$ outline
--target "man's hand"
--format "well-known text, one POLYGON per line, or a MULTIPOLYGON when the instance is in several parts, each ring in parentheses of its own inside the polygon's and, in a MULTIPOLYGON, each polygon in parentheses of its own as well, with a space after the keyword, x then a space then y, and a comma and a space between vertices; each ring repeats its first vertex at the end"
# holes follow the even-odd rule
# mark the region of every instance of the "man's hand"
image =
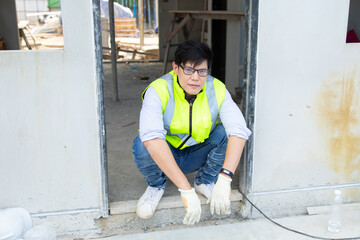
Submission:
POLYGON ((230 205, 231 183, 232 179, 222 175, 223 174, 219 174, 218 179, 215 185, 211 196, 206 203, 210 203, 210 211, 213 216, 214 212, 215 211, 217 215, 223 214, 228 216, 231 212, 230 205))
POLYGON ((185 208, 187 212, 184 218, 183 223, 186 224, 194 224, 199 222, 201 214, 201 206, 200 201, 196 193, 194 188, 190 189, 192 190, 185 190, 179 189, 185 208))

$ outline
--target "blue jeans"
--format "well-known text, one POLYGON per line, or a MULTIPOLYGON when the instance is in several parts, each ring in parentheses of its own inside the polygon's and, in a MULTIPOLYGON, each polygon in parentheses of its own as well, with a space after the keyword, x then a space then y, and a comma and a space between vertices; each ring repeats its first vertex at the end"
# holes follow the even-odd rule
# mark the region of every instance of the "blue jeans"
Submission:
MULTIPOLYGON (((207 184, 215 182, 223 164, 225 159, 225 154, 228 140, 223 125, 218 124, 207 139, 202 143, 186 148, 182 150, 178 150, 168 143, 177 164, 183 173, 186 174, 198 171, 194 181, 198 184, 206 183, 207 184)), ((137 167, 144 176, 149 186, 157 188, 164 188, 166 185, 166 176, 153 160, 138 136, 137 136, 133 143, 133 157, 137 167)))

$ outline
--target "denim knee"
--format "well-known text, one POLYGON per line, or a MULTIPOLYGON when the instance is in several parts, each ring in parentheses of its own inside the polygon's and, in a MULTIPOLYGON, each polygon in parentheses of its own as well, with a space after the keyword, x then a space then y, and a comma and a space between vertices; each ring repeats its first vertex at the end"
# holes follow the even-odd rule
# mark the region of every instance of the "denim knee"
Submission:
POLYGON ((138 135, 134 140, 133 145, 133 154, 134 160, 137 165, 140 164, 145 160, 149 160, 149 158, 152 160, 150 155, 139 137, 138 135))
POLYGON ((143 174, 148 185, 152 187, 162 188, 165 187, 166 183, 166 176, 158 166, 152 158, 145 147, 140 138, 137 136, 134 141, 133 144, 133 158, 136 165, 140 172, 143 174))
POLYGON ((225 159, 227 144, 227 136, 224 127, 220 124, 215 127, 215 128, 207 140, 207 144, 210 144, 214 146, 207 154, 207 159, 204 165, 199 170, 195 180, 196 183, 199 184, 203 183, 208 184, 213 182, 216 180, 220 170, 223 165, 225 159))
POLYGON ((209 137, 206 141, 213 143, 219 144, 220 145, 227 144, 227 139, 228 141, 227 135, 225 129, 222 124, 218 124, 211 133, 209 137))

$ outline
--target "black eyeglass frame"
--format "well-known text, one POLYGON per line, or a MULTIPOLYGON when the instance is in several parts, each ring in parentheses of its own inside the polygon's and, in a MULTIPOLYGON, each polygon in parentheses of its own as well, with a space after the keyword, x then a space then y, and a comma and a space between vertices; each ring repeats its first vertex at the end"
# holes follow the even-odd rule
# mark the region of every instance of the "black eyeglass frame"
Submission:
POLYGON ((180 64, 177 65, 182 68, 185 75, 193 75, 196 71, 197 73, 200 77, 205 77, 209 75, 210 71, 209 69, 200 69, 196 70, 192 68, 188 67, 184 67, 180 64), (206 71, 206 75, 200 75, 200 72, 198 71, 206 71), (191 70, 192 73, 190 74, 191 73, 187 73, 186 74, 185 69, 191 70))

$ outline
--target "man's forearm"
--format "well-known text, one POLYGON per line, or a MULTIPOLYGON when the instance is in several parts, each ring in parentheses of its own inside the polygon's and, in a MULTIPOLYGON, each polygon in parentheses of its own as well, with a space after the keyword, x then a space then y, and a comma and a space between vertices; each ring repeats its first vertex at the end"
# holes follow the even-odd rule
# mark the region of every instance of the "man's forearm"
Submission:
POLYGON ((166 175, 178 188, 184 190, 188 190, 192 188, 188 181, 186 177, 178 166, 166 141, 162 139, 153 139, 143 142, 144 145, 148 151, 152 158, 159 167, 166 175))
MULTIPOLYGON (((231 187, 231 180, 232 182, 231 176, 223 173, 220 173, 217 181, 212 192, 211 196, 208 201, 210 204, 210 213, 212 214, 216 213, 217 214, 223 214, 227 215, 231 213, 230 203, 231 187)), ((224 163, 222 167, 234 173, 239 163, 240 159, 246 140, 235 136, 229 136, 224 163)))
POLYGON ((244 146, 246 142, 246 140, 235 136, 230 136, 228 140, 225 159, 223 166, 223 168, 224 168, 234 173, 239 163, 241 155, 243 151, 244 146))

